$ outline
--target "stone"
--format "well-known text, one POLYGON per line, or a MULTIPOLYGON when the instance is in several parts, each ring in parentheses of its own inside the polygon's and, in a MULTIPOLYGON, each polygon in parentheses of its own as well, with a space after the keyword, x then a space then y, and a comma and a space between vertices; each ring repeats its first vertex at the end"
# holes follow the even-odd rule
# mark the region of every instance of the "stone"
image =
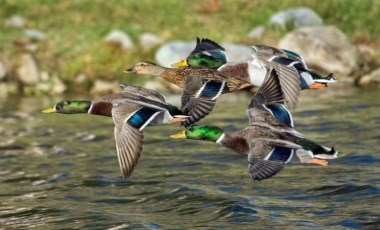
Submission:
POLYGON ((224 43, 220 44, 225 48, 228 58, 229 63, 230 62, 234 62, 243 61, 248 59, 251 57, 252 49, 250 46, 232 43, 224 43))
MULTIPOLYGON (((157 51, 155 55, 155 59, 158 64, 166 67, 170 67, 170 65, 183 59, 187 57, 191 53, 195 46, 195 42, 176 41, 172 41, 162 45, 157 51)), ((248 46, 238 44, 230 43, 222 43, 221 45, 225 48, 228 56, 228 61, 240 61, 248 59, 250 57, 252 49, 248 46)))
POLYGON ((105 41, 109 43, 115 44, 119 46, 124 50, 127 50, 133 48, 133 43, 131 39, 127 33, 123 31, 119 30, 113 30, 105 37, 105 41))
POLYGON ((51 93, 56 94, 60 94, 66 91, 67 90, 67 86, 65 84, 60 78, 56 77, 53 78, 53 83, 51 89, 51 93))
POLYGON ((377 69, 361 77, 358 83, 359 86, 366 88, 380 88, 380 68, 377 69))
POLYGON ((5 65, 1 60, 0 58, 0 81, 4 79, 6 77, 7 73, 7 69, 5 65))
POLYGON ((8 91, 8 87, 6 83, 0 83, 0 98, 5 98, 7 97, 9 93, 8 91))
POLYGON ((116 80, 111 82, 102 80, 96 80, 91 90, 91 94, 100 94, 115 93, 120 91, 120 85, 118 81, 116 80))
POLYGON ((78 74, 80 75, 76 76, 75 80, 73 81, 78 84, 82 84, 85 83, 86 79, 87 81, 87 76, 84 74, 78 74))
POLYGON ((170 67, 170 65, 179 61, 187 57, 195 47, 195 41, 189 42, 176 40, 164 44, 160 46, 160 48, 156 51, 155 55, 155 59, 157 63, 158 64, 165 67, 170 67))
POLYGON ((157 79, 154 80, 156 81, 149 81, 145 82, 143 87, 152 90, 159 92, 167 91, 167 90, 164 83, 161 79, 157 78, 157 79))
POLYGON ((265 27, 263 26, 258 26, 254 28, 248 33, 247 37, 250 38, 259 39, 263 37, 265 31, 265 27))
POLYGON ((140 35, 139 38, 140 45, 143 51, 145 52, 150 50, 158 45, 162 42, 162 39, 156 35, 151 33, 144 33, 140 35))
POLYGON ((330 26, 326 27, 322 26, 323 27, 311 27, 298 29, 287 34, 279 42, 278 47, 294 51, 300 54, 305 60, 308 66, 309 66, 313 69, 327 73, 332 73, 339 78, 340 77, 345 77, 349 76, 354 77, 354 75, 358 73, 361 63, 360 55, 356 46, 352 44, 346 35, 334 26, 330 26))
POLYGON ((30 54, 23 54, 21 57, 21 65, 18 69, 17 71, 18 75, 18 78, 20 82, 26 85, 35 85, 39 82, 40 76, 39 70, 36 61, 32 55, 30 54))
POLYGON ((282 11, 279 12, 271 16, 269 23, 272 27, 277 27, 284 30, 291 28, 311 27, 315 26, 319 26, 323 25, 323 21, 321 17, 313 10, 309 8, 305 7, 295 7, 297 8, 292 8, 282 11))
POLYGON ((20 16, 15 15, 9 18, 5 21, 5 25, 11 27, 21 28, 25 27, 26 23, 26 20, 20 16))
POLYGON ((42 31, 35 29, 28 29, 24 30, 25 35, 29 38, 33 39, 34 40, 40 41, 45 39, 45 33, 42 32, 42 31))

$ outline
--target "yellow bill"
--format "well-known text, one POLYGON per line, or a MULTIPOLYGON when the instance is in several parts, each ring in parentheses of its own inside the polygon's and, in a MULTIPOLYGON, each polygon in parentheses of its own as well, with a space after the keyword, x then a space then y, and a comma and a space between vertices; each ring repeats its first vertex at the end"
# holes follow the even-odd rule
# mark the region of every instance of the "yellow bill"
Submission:
POLYGON ((175 67, 187 67, 188 66, 187 61, 186 59, 185 59, 181 61, 173 64, 170 66, 175 67))
POLYGON ((55 108, 54 107, 52 108, 48 108, 43 110, 42 113, 56 113, 57 112, 55 108))
POLYGON ((184 130, 180 132, 169 136, 172 138, 177 139, 185 139, 186 137, 185 130, 184 130))

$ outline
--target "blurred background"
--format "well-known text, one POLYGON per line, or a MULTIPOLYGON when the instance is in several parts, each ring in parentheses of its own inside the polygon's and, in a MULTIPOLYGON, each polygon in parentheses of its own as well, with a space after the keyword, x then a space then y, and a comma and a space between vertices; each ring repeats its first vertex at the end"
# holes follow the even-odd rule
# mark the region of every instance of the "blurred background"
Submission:
POLYGON ((379 42, 380 27, 376 26, 380 16, 380 1, 359 1, 335 0, 321 2, 312 0, 256 1, 203 0, 187 1, 129 1, 73 0, 67 1, 29 0, 0 0, 0 97, 12 95, 46 95, 68 93, 80 93, 103 94, 118 90, 120 82, 128 82, 143 85, 160 90, 176 90, 171 85, 158 81, 152 82, 152 78, 138 77, 123 73, 124 69, 142 60, 152 61, 166 66, 187 56, 194 47, 196 37, 211 39, 225 46, 231 61, 246 59, 249 55, 251 44, 265 44, 293 50, 301 54, 312 68, 327 74, 333 72, 338 79, 353 85, 377 87, 379 83, 379 65, 380 61, 379 42))
MULTIPOLYGON (((380 195, 380 145, 380 89, 380 0, 283 0, 279 1, 255 0, 186 0, 141 0, 137 1, 99 0, 0 0, 0 229, 40 228, 49 229, 260 229, 380 229, 379 213, 380 195), (212 39, 226 48, 230 61, 244 60, 250 56, 252 44, 263 44, 289 49, 301 54, 310 68, 325 75, 333 72, 338 81, 323 90, 303 90, 298 108, 292 112, 296 129, 310 139, 339 151, 339 158, 330 161, 328 167, 317 167, 294 160, 273 178, 258 182, 250 180, 247 171, 247 157, 209 142, 170 139, 169 135, 177 132, 182 128, 176 125, 146 127, 143 154, 131 177, 126 181, 122 179, 118 167, 113 130, 113 119, 105 117, 81 115, 44 114, 40 111, 64 99, 92 99, 111 92, 120 92, 119 84, 125 82, 157 90, 164 93, 170 103, 179 104, 179 89, 157 78, 123 73, 123 70, 142 60, 150 61, 166 66, 185 58, 195 46, 196 37, 212 39)), ((241 129, 247 126, 245 110, 252 96, 248 90, 243 92, 222 95, 213 113, 199 123, 205 125, 215 125, 229 131, 241 129)))

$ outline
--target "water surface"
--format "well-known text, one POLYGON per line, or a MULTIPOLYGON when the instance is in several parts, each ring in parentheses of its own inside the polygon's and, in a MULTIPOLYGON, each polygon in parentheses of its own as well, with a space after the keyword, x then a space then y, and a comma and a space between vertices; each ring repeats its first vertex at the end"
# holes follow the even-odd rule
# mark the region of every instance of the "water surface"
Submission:
MULTIPOLYGON (((179 229, 196 227, 207 229, 248 229, 259 228, 292 229, 296 227, 304 229, 351 229, 356 228, 373 229, 380 228, 380 169, 379 146, 380 138, 379 91, 363 91, 352 89, 345 90, 341 89, 332 94, 327 92, 303 92, 300 105, 293 114, 296 128, 307 137, 327 146, 334 146, 340 153, 339 159, 331 160, 328 167, 300 164, 296 158, 281 172, 273 178, 259 182, 251 181, 247 173, 247 158, 210 142, 168 139, 169 135, 179 130, 178 125, 149 127, 145 131, 145 145, 141 159, 129 181, 123 181, 119 172, 113 136, 113 123, 111 118, 84 115, 41 114, 40 110, 51 105, 61 98, 15 98, 2 101, 0 105, 0 228, 89 229, 179 229)), ((250 97, 244 94, 224 96, 213 114, 200 123, 216 125, 231 130, 242 128, 247 124, 245 109, 250 97)), ((179 98, 171 96, 170 101, 174 102, 179 98)))

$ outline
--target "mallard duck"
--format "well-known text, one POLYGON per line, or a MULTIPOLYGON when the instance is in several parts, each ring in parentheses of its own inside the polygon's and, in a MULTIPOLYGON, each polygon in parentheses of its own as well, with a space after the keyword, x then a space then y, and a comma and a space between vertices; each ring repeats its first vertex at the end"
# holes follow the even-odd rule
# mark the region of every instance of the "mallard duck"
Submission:
POLYGON ((183 122, 186 118, 177 107, 166 103, 165 97, 157 92, 143 88, 125 84, 121 84, 122 92, 106 95, 95 101, 84 100, 62 101, 58 103, 51 108, 46 109, 41 112, 46 113, 55 113, 70 114, 85 113, 112 117, 115 125, 114 133, 119 164, 122 174, 125 179, 130 176, 140 157, 143 147, 143 141, 144 137, 143 132, 144 128, 149 125, 165 124, 179 122, 183 122))
POLYGON ((232 133, 227 133, 223 129, 213 126, 192 126, 176 134, 170 136, 173 138, 184 138, 196 140, 203 140, 215 142, 235 151, 235 152, 248 155, 249 168, 249 175, 254 180, 261 180, 269 178, 277 174, 292 158, 295 152, 302 162, 312 163, 318 165, 327 166, 327 161, 324 159, 333 159, 337 157, 337 153, 334 149, 325 147, 305 138, 293 128, 293 123, 290 112, 284 106, 284 98, 281 90, 281 86, 279 76, 273 68, 268 73, 262 86, 251 100, 246 112, 250 124, 245 128, 239 131, 232 133))
POLYGON ((184 89, 181 98, 181 109, 183 113, 189 115, 188 119, 182 123, 186 127, 198 121, 210 113, 213 109, 219 96, 223 93, 231 92, 250 86, 250 84, 240 79, 232 78, 228 78, 221 74, 217 71, 212 69, 177 68, 166 68, 150 62, 140 62, 125 71, 129 73, 134 73, 142 75, 148 75, 159 76, 184 89))
POLYGON ((293 69, 293 73, 298 75, 300 79, 300 86, 302 90, 309 89, 326 88, 328 83, 334 83, 335 79, 331 73, 326 78, 308 68, 302 56, 292 51, 272 47, 264 45, 253 45, 252 58, 246 61, 238 62, 227 62, 227 57, 224 48, 209 39, 204 39, 200 40, 197 37, 197 43, 195 48, 187 58, 177 63, 172 64, 172 67, 214 68, 227 76, 234 76, 249 82, 255 86, 261 86, 264 80, 266 74, 269 70, 271 65, 275 62, 281 65, 276 65, 277 71, 280 75, 279 69, 288 68, 293 69))

